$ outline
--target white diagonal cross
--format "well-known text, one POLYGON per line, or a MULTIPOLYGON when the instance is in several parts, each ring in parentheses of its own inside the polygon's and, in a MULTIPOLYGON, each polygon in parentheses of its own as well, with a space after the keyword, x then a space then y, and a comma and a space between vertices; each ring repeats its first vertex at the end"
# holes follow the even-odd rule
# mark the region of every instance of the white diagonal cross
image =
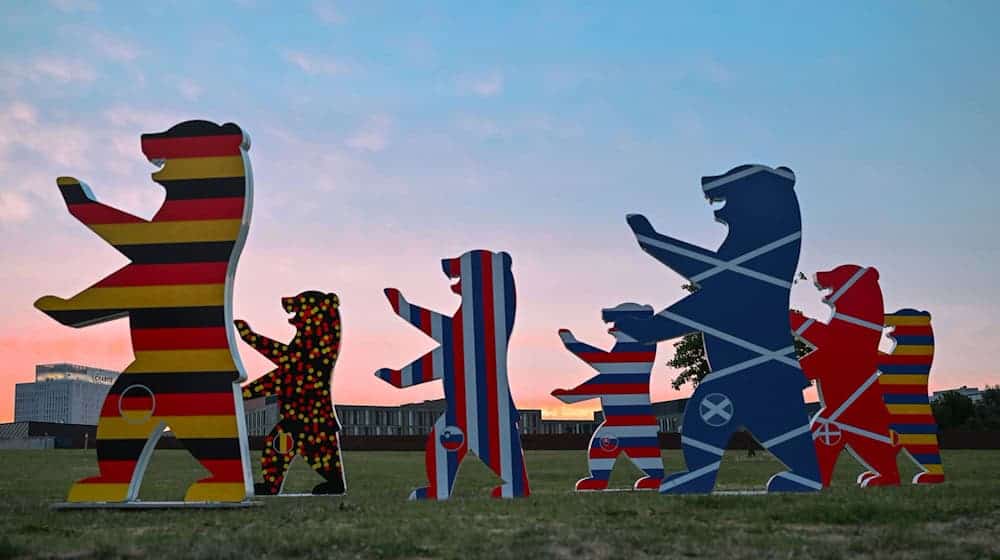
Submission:
MULTIPOLYGON (((708 277, 725 270, 729 270, 748 277, 767 283, 788 289, 791 289, 791 282, 760 272, 740 266, 736 263, 701 254, 673 244, 644 235, 636 235, 641 244, 649 245, 669 251, 691 259, 713 265, 713 268, 692 278, 692 280, 700 276, 708 277)), ((760 253, 747 257, 748 253, 733 260, 744 258, 748 260, 781 246, 788 244, 801 236, 801 232, 797 232, 750 252, 755 252, 780 242, 776 247, 772 247, 760 253)))

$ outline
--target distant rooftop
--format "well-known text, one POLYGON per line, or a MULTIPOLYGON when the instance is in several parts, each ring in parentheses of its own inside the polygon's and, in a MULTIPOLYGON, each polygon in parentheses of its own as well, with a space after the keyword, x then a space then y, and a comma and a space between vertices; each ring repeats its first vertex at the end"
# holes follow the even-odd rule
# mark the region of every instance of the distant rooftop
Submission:
POLYGON ((76 364, 66 363, 36 364, 35 382, 65 381, 69 380, 86 382, 105 385, 112 385, 120 372, 76 364))

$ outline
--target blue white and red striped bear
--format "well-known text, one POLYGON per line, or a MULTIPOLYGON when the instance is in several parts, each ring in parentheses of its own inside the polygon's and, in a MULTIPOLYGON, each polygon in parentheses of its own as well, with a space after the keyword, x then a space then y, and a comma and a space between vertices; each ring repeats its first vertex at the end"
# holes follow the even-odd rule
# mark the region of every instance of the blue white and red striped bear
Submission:
MULTIPOLYGON (((567 329, 560 330, 559 334, 566 348, 597 371, 597 375, 569 390, 556 389, 551 394, 565 403, 574 403, 595 398, 600 398, 604 419, 592 436, 588 451, 589 476, 576 482, 576 491, 594 491, 607 489, 610 475, 617 457, 622 453, 646 475, 635 482, 633 488, 637 490, 659 489, 664 472, 658 437, 658 424, 652 408, 649 391, 650 374, 655 358, 656 344, 640 343, 624 333, 613 328, 609 330, 616 342, 609 352, 581 342, 567 329)), ((628 316, 651 319, 653 312, 652 306, 625 303, 602 311, 602 320, 612 323, 628 316)))
POLYGON ((457 258, 442 259, 442 266, 446 277, 460 280, 450 288, 462 298, 462 304, 451 317, 410 304, 397 289, 386 289, 385 293, 397 314, 441 345, 399 370, 382 368, 375 375, 397 387, 403 388, 438 379, 443 380, 447 409, 437 420, 427 442, 425 461, 429 485, 412 491, 410 499, 446 499, 451 495, 459 465, 470 450, 504 481, 492 491, 493 497, 521 497, 529 495, 529 486, 520 439, 519 416, 509 389, 507 367, 507 347, 514 323, 516 300, 510 255, 474 249, 457 258))

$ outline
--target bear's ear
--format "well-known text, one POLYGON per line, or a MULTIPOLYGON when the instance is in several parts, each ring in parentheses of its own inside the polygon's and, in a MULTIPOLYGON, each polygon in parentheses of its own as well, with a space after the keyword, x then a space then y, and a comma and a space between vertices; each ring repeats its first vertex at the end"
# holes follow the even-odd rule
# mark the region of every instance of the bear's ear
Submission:
POLYGON ((339 306, 339 298, 336 294, 331 292, 327 294, 327 296, 333 306, 339 306))
POLYGON ((880 278, 880 274, 878 270, 874 268, 870 268, 871 273, 874 275, 874 280, 878 282, 880 278))
POLYGON ((796 177, 794 171, 785 166, 781 166, 776 169, 781 172, 792 182, 792 185, 794 189, 796 182, 796 177))
POLYGON ((512 266, 512 259, 510 255, 505 251, 503 251, 499 254, 501 254, 503 260, 504 266, 509 270, 512 266))

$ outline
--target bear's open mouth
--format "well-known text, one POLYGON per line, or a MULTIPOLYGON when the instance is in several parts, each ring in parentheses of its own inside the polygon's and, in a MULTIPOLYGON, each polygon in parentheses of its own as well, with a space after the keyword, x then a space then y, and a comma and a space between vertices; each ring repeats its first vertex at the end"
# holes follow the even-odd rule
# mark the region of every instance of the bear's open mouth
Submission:
POLYGON ((450 288, 453 293, 460 295, 462 294, 461 278, 457 278, 453 284, 451 284, 450 288))
POLYGON ((708 200, 711 208, 717 213, 725 207, 726 203, 726 198, 722 197, 709 197, 708 200))

